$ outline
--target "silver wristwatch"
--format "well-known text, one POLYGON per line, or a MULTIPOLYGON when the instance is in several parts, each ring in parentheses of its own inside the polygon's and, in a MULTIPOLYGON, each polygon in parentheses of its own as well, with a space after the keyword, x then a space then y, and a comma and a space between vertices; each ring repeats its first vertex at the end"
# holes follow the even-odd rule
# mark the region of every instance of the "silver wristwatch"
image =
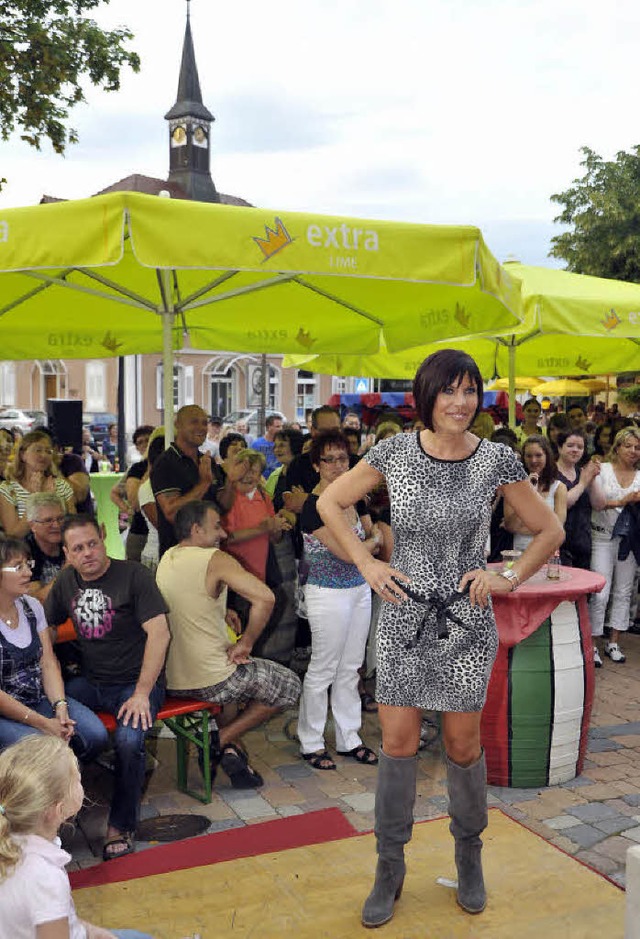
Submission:
POLYGON ((499 575, 509 581, 511 586, 511 590, 515 591, 520 584, 520 579, 517 573, 512 568, 508 568, 499 572, 499 575))

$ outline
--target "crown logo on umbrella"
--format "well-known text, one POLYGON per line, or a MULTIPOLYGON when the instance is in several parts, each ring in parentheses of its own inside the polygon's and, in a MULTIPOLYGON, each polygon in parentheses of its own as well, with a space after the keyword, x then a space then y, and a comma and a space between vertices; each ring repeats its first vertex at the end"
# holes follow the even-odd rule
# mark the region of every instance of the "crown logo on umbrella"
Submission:
POLYGON ((456 306, 454 315, 454 319, 458 321, 465 329, 468 328, 471 316, 471 314, 463 306, 456 302, 456 306))
POLYGON ((608 330, 614 329, 621 321, 616 312, 613 308, 609 312, 607 318, 601 321, 603 326, 608 330))
POLYGON ((257 236, 253 237, 254 242, 256 243, 262 252, 266 261, 293 241, 281 219, 277 217, 274 219, 276 228, 271 228, 265 224, 265 231, 266 237, 262 238, 257 236))
POLYGON ((297 342, 305 348, 310 349, 316 341, 311 335, 310 331, 305 331, 301 326, 295 338, 297 342))

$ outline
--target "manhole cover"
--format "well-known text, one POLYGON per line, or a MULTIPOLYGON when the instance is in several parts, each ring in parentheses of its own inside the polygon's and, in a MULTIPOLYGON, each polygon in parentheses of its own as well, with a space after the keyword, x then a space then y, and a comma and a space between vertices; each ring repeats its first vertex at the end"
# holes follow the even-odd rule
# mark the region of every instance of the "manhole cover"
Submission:
POLYGON ((192 814, 186 815, 175 814, 160 816, 142 821, 138 826, 136 834, 137 840, 148 841, 170 842, 188 838, 198 835, 205 831, 210 824, 210 820, 205 816, 192 814))

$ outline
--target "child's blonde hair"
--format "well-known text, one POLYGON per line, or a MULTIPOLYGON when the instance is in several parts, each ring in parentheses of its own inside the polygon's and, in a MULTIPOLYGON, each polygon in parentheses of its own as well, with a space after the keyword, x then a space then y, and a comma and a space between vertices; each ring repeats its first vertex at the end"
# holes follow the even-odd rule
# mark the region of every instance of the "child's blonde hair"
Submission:
POLYGON ((69 797, 72 783, 72 767, 78 763, 69 746, 59 738, 40 734, 29 734, 0 753, 0 882, 6 878, 21 857, 21 849, 13 836, 32 834, 40 826, 46 810, 69 797))
POLYGON ((252 468, 258 466, 261 472, 266 467, 266 457, 261 451, 257 451, 250 448, 246 448, 239 451, 236 455, 236 460, 239 462, 246 462, 252 468))

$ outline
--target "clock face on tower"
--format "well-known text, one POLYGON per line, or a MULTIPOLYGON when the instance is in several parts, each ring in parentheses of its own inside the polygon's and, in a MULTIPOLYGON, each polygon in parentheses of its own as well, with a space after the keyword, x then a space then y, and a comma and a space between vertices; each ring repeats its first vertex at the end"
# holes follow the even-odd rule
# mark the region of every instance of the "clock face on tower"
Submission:
POLYGON ((206 148, 207 144, 207 136, 206 131, 201 125, 197 125, 194 130, 193 135, 193 141, 195 145, 199 147, 206 148))
POLYGON ((171 136, 171 145, 175 147, 180 146, 185 146, 187 139, 185 127, 182 125, 178 125, 173 129, 171 136))

